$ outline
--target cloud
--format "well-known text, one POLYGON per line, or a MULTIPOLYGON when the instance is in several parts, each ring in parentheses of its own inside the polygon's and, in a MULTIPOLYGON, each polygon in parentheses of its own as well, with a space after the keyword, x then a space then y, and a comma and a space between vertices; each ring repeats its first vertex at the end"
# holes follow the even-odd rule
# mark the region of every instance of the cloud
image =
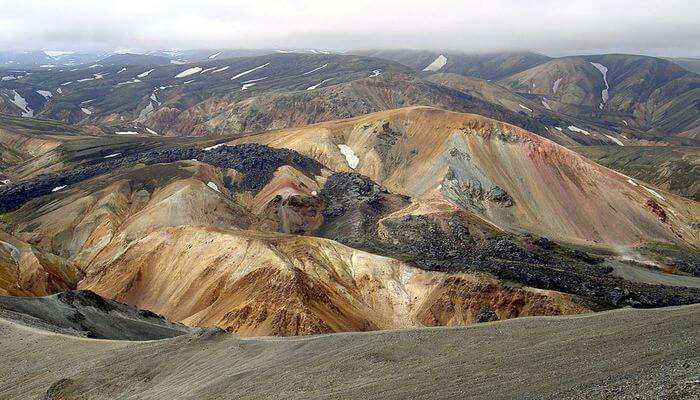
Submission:
POLYGON ((60 49, 83 50, 126 48, 152 49, 159 48, 263 48, 278 47, 347 50, 379 47, 428 48, 475 51, 494 50, 533 50, 555 55, 580 52, 627 51, 655 54, 700 56, 700 25, 696 22, 700 13, 700 2, 684 0, 619 0, 615 1, 549 0, 532 1, 498 0, 485 1, 445 0, 420 1, 368 0, 337 1, 329 0, 253 1, 192 0, 86 1, 25 0, 5 9, 0 16, 0 46, 6 49, 60 49))

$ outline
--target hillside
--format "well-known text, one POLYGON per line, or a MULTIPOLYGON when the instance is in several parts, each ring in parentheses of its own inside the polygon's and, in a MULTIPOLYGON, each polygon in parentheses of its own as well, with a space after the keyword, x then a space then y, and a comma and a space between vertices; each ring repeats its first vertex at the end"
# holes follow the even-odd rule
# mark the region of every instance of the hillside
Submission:
POLYGON ((363 55, 391 60, 410 67, 416 71, 427 71, 458 74, 491 80, 499 79, 527 69, 548 61, 549 57, 537 53, 525 52, 464 53, 414 50, 369 50, 356 53, 363 55))
POLYGON ((694 58, 666 58, 666 60, 670 61, 678 65, 691 72, 698 74, 700 74, 700 59, 694 58))
POLYGON ((159 316, 148 311, 138 310, 128 305, 104 299, 90 291, 66 291, 54 295, 42 297, 18 297, 0 296, 0 317, 52 332, 90 338, 120 340, 153 340, 173 337, 193 332, 194 330, 179 324, 173 324, 159 316))
POLYGON ((624 246, 637 245, 644 241, 661 239, 698 246, 698 237, 691 226, 698 213, 698 204, 672 195, 662 194, 625 176, 601 167, 558 145, 515 127, 472 115, 447 112, 429 108, 406 108, 352 119, 246 137, 236 142, 255 142, 278 147, 292 148, 336 170, 354 170, 365 175, 394 192, 429 201, 436 197, 471 212, 503 229, 529 232, 574 243, 591 245, 624 246), (672 217, 661 221, 649 204, 660 204, 672 217), (358 160, 350 165, 338 145, 348 146, 358 160), (679 226, 671 221, 678 217, 679 226))
POLYGON ((700 201, 700 182, 698 178, 700 174, 700 147, 678 147, 656 146, 639 147, 599 146, 581 146, 573 149, 596 162, 607 167, 621 172, 637 179, 652 183, 662 189, 700 201))
POLYGON ((700 75, 689 72, 668 61, 650 57, 612 54, 608 55, 577 57, 556 59, 502 79, 501 84, 513 91, 543 96, 553 110, 589 118, 597 116, 625 131, 633 128, 642 132, 638 135, 631 131, 632 138, 660 141, 664 137, 680 136, 694 138, 700 123, 696 107, 700 99, 700 75))
MULTIPOLYGON (((116 125, 125 122, 144 118, 157 109, 162 113, 177 114, 215 95, 224 104, 239 101, 265 91, 304 91, 349 81, 388 71, 408 71, 406 67, 390 61, 353 56, 325 54, 286 54, 278 53, 252 57, 221 59, 208 59, 192 64, 148 65, 96 65, 68 70, 21 72, 9 70, 0 73, 17 78, 0 82, 0 92, 6 100, 7 111, 60 120, 72 123, 88 120, 116 125)), ((205 132, 188 130, 176 132, 180 135, 197 135, 205 132)))
POLYGON ((212 397, 251 399, 326 399, 330 397, 349 399, 469 399, 496 398, 580 399, 603 398, 613 393, 616 399, 692 399, 698 397, 697 371, 700 366, 698 358, 698 305, 677 308, 646 310, 627 309, 575 317, 529 318, 464 327, 313 336, 308 338, 244 338, 210 331, 150 342, 93 341, 48 333, 7 320, 0 320, 0 332, 4 339, 0 346, 6 360, 0 371, 0 396, 11 398, 20 397, 118 399, 139 396, 151 399, 198 399, 212 397))
POLYGON ((694 303, 700 299, 692 258, 699 241, 695 229, 698 204, 606 169, 550 141, 516 127, 478 116, 418 106, 239 138, 169 138, 113 135, 66 142, 36 160, 8 169, 14 180, 0 189, 0 204, 6 220, 5 229, 18 239, 76 266, 86 276, 68 289, 85 289, 193 326, 221 326, 243 335, 291 335, 450 325, 534 315, 560 315, 627 306, 646 307, 694 303))
POLYGON ((74 123, 106 124, 112 132, 138 132, 154 135, 179 136, 249 133, 357 116, 371 112, 416 105, 434 106, 454 111, 475 113, 511 123, 567 146, 615 144, 620 145, 696 145, 698 124, 696 108, 698 76, 662 59, 628 55, 607 55, 551 59, 531 53, 500 53, 480 55, 448 55, 444 65, 423 71, 409 60, 438 57, 430 52, 369 52, 373 57, 311 52, 282 52, 244 57, 245 52, 202 51, 179 54, 191 63, 166 64, 165 53, 112 55, 99 64, 77 66, 71 69, 53 69, 33 71, 7 69, 0 85, 0 106, 4 112, 29 117, 49 118, 74 123))

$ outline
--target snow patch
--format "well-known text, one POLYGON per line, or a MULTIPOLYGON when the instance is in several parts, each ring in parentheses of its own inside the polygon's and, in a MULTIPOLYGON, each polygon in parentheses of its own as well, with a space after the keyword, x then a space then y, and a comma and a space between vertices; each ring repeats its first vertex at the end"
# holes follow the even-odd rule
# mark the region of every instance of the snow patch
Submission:
POLYGON ((329 78, 322 81, 315 85, 311 86, 306 89, 307 91, 316 89, 317 88, 323 84, 333 79, 334 78, 329 78))
POLYGON ((214 54, 213 54, 208 57, 210 59, 214 59, 220 55, 222 54, 222 52, 218 52, 214 54))
POLYGON ((121 154, 122 153, 113 153, 115 154, 111 154, 103 157, 105 159, 112 158, 117 156, 121 154))
POLYGON ((62 55, 69 55, 75 53, 72 51, 66 51, 44 50, 43 53, 53 58, 58 57, 62 55))
POLYGON ((614 142, 620 146, 624 146, 624 143, 622 142, 618 139, 612 136, 605 134, 606 137, 610 139, 614 142))
POLYGON ((556 94, 560 85, 561 82, 563 78, 561 77, 557 79, 556 79, 553 84, 552 90, 553 94, 556 94))
POLYGON ((599 106, 600 109, 603 109, 604 105, 607 101, 609 97, 609 84, 607 80, 607 76, 608 68, 602 64, 591 62, 592 65, 603 75, 604 83, 606 88, 601 92, 601 97, 602 101, 599 106))
POLYGON ((529 112, 533 112, 533 110, 521 104, 519 104, 519 107, 528 111, 529 112))
POLYGON ((61 185, 63 186, 59 186, 52 189, 52 192, 56 192, 61 190, 63 189, 68 185, 61 185))
POLYGON ((230 66, 226 66, 222 67, 212 71, 212 73, 216 73, 224 71, 230 68, 230 66))
POLYGON ((355 154, 352 148, 344 144, 339 144, 338 147, 340 151, 345 157, 349 167, 353 169, 355 169, 359 163, 359 159, 355 154))
POLYGON ((22 117, 33 117, 33 111, 28 105, 27 101, 15 90, 13 90, 14 98, 10 101, 22 110, 22 117))
POLYGON ((60 88, 58 88, 56 89, 57 93, 62 94, 62 89, 60 88))
POLYGON ((380 75, 381 73, 381 69, 375 69, 377 70, 373 70, 371 74, 370 73, 369 78, 372 78, 380 75))
POLYGON ((308 75, 312 73, 320 70, 328 66, 329 64, 327 63, 319 67, 304 73, 301 75, 308 75))
POLYGON ((116 87, 120 87, 120 86, 132 84, 136 83, 140 83, 142 81, 138 79, 134 79, 132 80, 118 83, 116 86, 116 87))
POLYGON ((445 56, 441 54, 430 64, 423 69, 423 71, 437 71, 444 67, 446 64, 448 60, 445 56))
POLYGON ((206 185, 217 192, 221 193, 218 187, 215 183, 210 181, 210 182, 206 183, 208 184, 206 185))
POLYGON ((645 190, 653 195, 658 198, 662 200, 665 200, 665 198, 659 194, 659 193, 654 190, 644 186, 642 186, 645 190))
POLYGON ((47 98, 47 99, 53 96, 51 91, 41 90, 37 90, 36 92, 45 98, 47 98))
POLYGON ((241 89, 243 91, 250 87, 255 85, 258 82, 267 79, 267 77, 262 77, 264 78, 260 78, 247 81, 243 82, 243 85, 241 89))
POLYGON ((4 81, 15 80, 19 77, 15 76, 5 76, 1 78, 1 81, 4 81))
POLYGON ((627 179, 627 182, 632 185, 636 187, 640 186, 636 183, 630 178, 631 179, 627 179))
POLYGON ((156 136, 159 136, 159 134, 155 131, 147 127, 145 129, 150 133, 156 136))
POLYGON ((226 146, 225 142, 220 144, 215 145, 202 149, 205 151, 209 151, 214 150, 221 147, 226 146))
POLYGON ((120 132, 115 132, 116 135, 137 135, 140 133, 133 131, 124 131, 120 132))
POLYGON ((117 74, 119 74, 126 71, 127 69, 128 68, 124 67, 122 69, 117 72, 117 74))
POLYGON ((548 103, 548 101, 544 96, 542 99, 542 104, 546 109, 551 111, 552 110, 548 103))
POLYGON ((244 76, 269 65, 271 63, 267 62, 269 63, 264 64, 246 71, 240 73, 232 77, 231 80, 234 80, 240 77, 244 76))
POLYGON ((572 131, 581 133, 587 136, 591 135, 589 134, 591 133, 583 129, 577 127, 573 125, 569 125, 571 126, 568 126, 568 129, 572 131))
POLYGON ((177 78, 183 78, 200 72, 204 69, 200 67, 192 67, 181 72, 174 77, 177 78))
POLYGON ((81 111, 86 114, 89 115, 93 114, 91 113, 93 112, 86 108, 81 108, 81 111))
POLYGON ((151 69, 149 70, 137 75, 137 77, 142 78, 148 76, 152 71, 153 73, 154 69, 151 69))

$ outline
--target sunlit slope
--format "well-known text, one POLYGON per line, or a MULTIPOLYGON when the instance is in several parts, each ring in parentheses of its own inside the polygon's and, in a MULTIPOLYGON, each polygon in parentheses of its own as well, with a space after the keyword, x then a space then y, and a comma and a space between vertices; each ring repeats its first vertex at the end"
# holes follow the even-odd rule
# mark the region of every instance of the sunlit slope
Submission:
POLYGON ((596 164, 576 153, 545 139, 516 127, 480 116, 450 112, 424 107, 413 107, 377 113, 351 119, 318 124, 298 129, 275 131, 238 140, 294 149, 336 170, 354 170, 370 177, 393 192, 425 200, 446 199, 458 206, 471 211, 500 227, 511 230, 529 232, 574 243, 610 246, 630 246, 649 241, 662 241, 698 245, 698 232, 691 227, 699 212, 698 203, 659 190, 596 164))

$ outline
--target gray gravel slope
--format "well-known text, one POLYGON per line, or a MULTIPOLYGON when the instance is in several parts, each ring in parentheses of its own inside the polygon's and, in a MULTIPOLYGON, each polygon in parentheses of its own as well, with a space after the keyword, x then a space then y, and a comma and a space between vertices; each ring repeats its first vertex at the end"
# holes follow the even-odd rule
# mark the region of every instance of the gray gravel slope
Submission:
POLYGON ((310 337, 245 339, 211 330, 157 341, 136 342, 93 340, 45 332, 10 321, 0 319, 0 398, 93 399, 504 399, 622 398, 687 399, 700 397, 700 304, 673 308, 644 310, 626 309, 573 317, 532 317, 464 327, 324 335, 310 337))

